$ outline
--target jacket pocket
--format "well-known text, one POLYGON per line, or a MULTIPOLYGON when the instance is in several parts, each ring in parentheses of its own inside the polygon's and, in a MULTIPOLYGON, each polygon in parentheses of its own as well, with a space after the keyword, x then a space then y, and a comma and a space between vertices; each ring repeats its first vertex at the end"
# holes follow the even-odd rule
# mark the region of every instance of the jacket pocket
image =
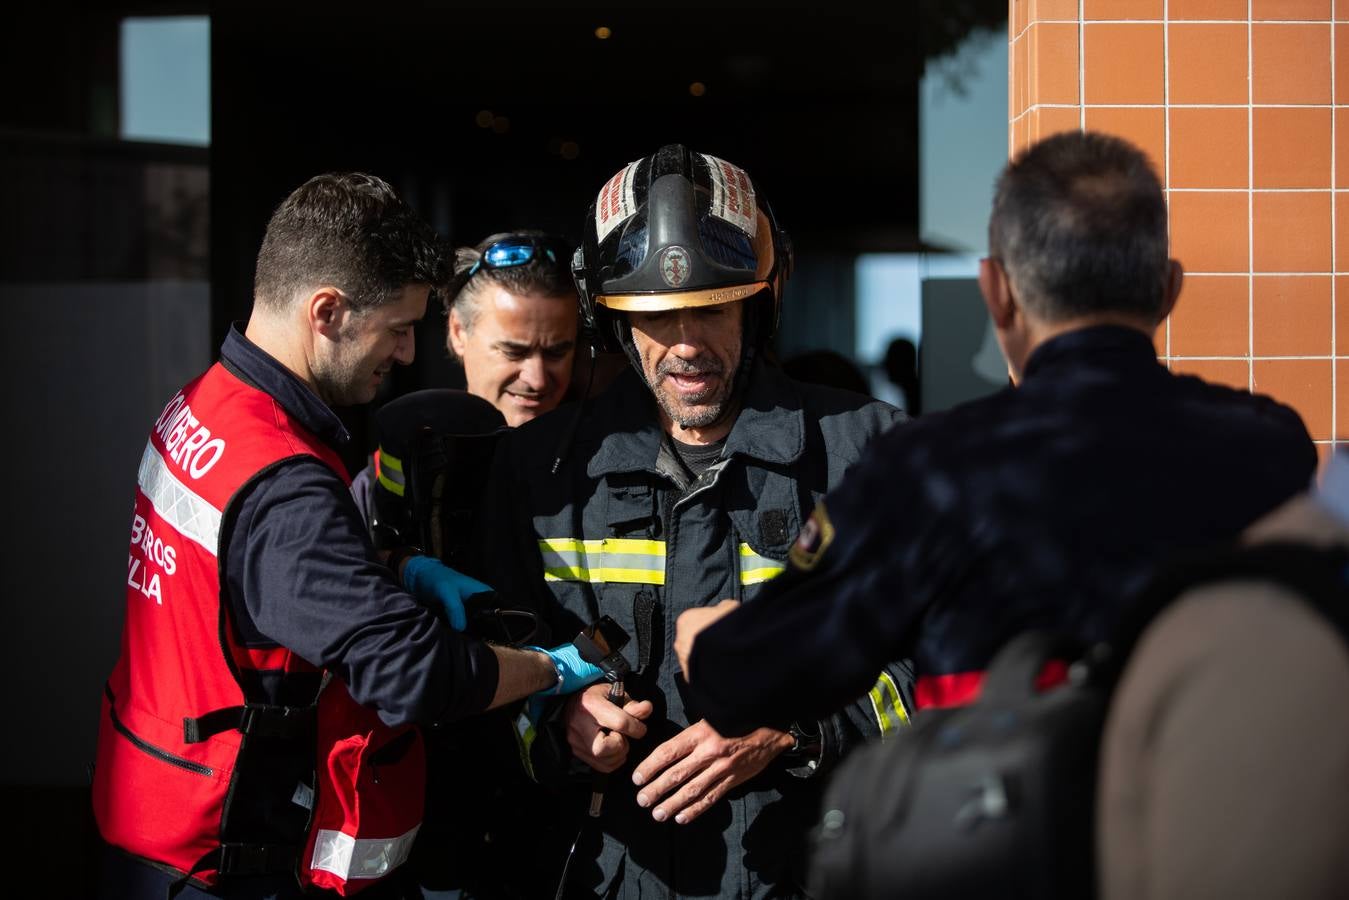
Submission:
MULTIPOLYGON (((130 704, 115 705, 110 692, 103 702, 106 708, 100 725, 92 801, 99 832, 107 843, 182 871, 188 871, 208 851, 218 846, 224 799, 232 772, 229 746, 213 747, 205 743, 182 750, 175 740, 174 726, 130 704)), ((204 881, 213 882, 213 873, 198 873, 204 881)))
POLYGON ((211 767, 187 759, 171 752, 137 735, 117 716, 115 701, 110 689, 104 688, 109 701, 108 710, 111 724, 114 730, 140 751, 162 762, 195 774, 208 777, 213 775, 214 771, 211 767))

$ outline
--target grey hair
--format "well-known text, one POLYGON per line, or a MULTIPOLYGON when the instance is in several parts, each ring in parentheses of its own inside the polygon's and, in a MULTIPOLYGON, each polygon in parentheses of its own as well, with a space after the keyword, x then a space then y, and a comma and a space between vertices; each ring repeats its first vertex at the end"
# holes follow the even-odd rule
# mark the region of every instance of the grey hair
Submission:
POLYGON ((1047 321, 1063 321, 1105 313, 1121 314, 1157 322, 1165 308, 1170 267, 1167 228, 1167 210, 1161 185, 1146 156, 1134 146, 1113 136, 1089 132, 1069 132, 1050 137, 1029 148, 1007 165, 997 182, 989 229, 989 254, 1001 262, 1020 301, 1029 311, 1047 321))

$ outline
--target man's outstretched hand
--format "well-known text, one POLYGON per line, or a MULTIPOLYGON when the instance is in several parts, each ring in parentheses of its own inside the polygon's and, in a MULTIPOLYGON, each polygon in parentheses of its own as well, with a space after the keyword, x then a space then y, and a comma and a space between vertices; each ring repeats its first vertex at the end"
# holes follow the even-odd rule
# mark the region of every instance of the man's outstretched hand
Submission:
POLYGON ((710 625, 736 609, 739 605, 738 601, 727 599, 711 607, 700 607, 688 610, 677 617, 673 646, 685 680, 689 680, 689 657, 694 640, 697 634, 710 625))

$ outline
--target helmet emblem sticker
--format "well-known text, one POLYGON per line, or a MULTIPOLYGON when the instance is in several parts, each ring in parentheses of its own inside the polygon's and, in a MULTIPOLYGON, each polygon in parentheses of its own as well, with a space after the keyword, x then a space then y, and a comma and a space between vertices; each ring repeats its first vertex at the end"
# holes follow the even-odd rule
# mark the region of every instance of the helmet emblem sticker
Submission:
POLYGON ((713 156, 702 154, 703 159, 709 169, 712 183, 712 193, 711 214, 734 226, 752 238, 756 235, 758 220, 755 193, 748 176, 743 169, 713 156))
POLYGON ((661 253, 659 259, 660 270, 662 278, 667 285, 673 288, 680 288, 688 282, 690 274, 690 260, 687 251, 682 247, 676 245, 665 248, 661 253))

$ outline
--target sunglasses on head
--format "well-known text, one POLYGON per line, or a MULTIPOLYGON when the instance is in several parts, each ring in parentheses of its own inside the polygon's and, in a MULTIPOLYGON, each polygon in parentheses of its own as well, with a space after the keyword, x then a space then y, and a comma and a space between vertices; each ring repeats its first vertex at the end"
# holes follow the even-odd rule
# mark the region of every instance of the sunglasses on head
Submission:
POLYGON ((466 273, 465 282, 470 279, 482 268, 502 269, 523 266, 535 261, 545 259, 554 265, 558 264, 558 257, 554 242, 536 236, 512 236, 500 240, 487 247, 479 258, 466 273))

